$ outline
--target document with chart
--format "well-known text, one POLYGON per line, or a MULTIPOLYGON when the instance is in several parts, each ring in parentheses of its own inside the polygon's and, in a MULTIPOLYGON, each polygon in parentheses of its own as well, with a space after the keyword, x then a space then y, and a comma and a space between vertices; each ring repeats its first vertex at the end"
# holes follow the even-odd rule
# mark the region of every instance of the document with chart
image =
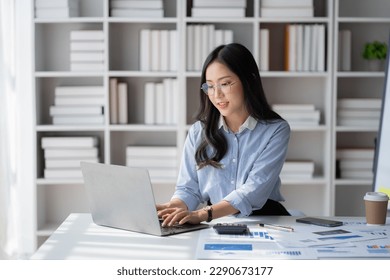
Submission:
POLYGON ((270 235, 268 231, 258 227, 249 227, 249 232, 245 234, 235 235, 219 235, 211 228, 200 231, 196 254, 196 259, 278 259, 315 259, 316 257, 313 250, 309 248, 285 248, 281 247, 272 235, 270 235))

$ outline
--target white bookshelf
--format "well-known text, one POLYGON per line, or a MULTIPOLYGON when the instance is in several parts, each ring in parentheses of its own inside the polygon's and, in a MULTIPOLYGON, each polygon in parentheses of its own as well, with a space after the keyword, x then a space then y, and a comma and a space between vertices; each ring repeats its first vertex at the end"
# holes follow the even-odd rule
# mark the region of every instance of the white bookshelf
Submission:
MULTIPOLYGON (((339 87, 346 87, 358 79, 363 87, 366 80, 369 88, 376 81, 381 84, 384 73, 374 73, 361 70, 346 73, 338 72, 334 65, 338 53, 333 51, 337 43, 335 32, 340 25, 352 26, 356 30, 367 25, 379 26, 383 32, 390 24, 382 9, 380 19, 371 14, 369 20, 362 16, 355 20, 348 16, 338 17, 338 4, 345 2, 347 6, 354 6, 351 1, 314 0, 314 17, 302 18, 285 17, 279 18, 265 18, 261 16, 261 0, 247 0, 246 18, 192 18, 190 12, 189 1, 175 0, 164 0, 164 18, 128 18, 110 17, 109 0, 80 0, 80 17, 61 19, 34 19, 35 57, 34 78, 35 82, 36 124, 35 130, 37 145, 36 155, 37 169, 36 191, 37 195, 37 236, 40 243, 72 212, 88 212, 82 180, 49 180, 43 178, 44 162, 39 140, 44 136, 98 136, 100 140, 99 153, 102 162, 123 165, 127 164, 125 150, 127 145, 172 145, 178 148, 178 163, 189 126, 193 123, 193 116, 197 110, 199 94, 200 71, 187 71, 186 63, 187 51, 186 44, 187 26, 191 24, 213 24, 216 28, 233 30, 235 42, 239 42, 250 48, 259 64, 260 53, 259 28, 268 28, 270 33, 270 58, 269 71, 261 71, 263 85, 270 104, 283 103, 288 104, 297 103, 312 104, 321 111, 320 124, 315 126, 293 126, 287 160, 312 160, 315 164, 313 179, 282 179, 282 192, 286 199, 285 204, 287 208, 300 210, 309 215, 330 215, 344 212, 337 209, 342 192, 354 184, 364 189, 367 183, 348 182, 335 179, 334 161, 337 138, 348 139, 348 133, 375 135, 376 130, 369 128, 358 131, 336 126, 334 106, 339 87), (54 88, 60 85, 96 85, 104 87, 107 97, 104 106, 105 124, 93 126, 67 125, 52 125, 49 110, 54 98, 54 88), (324 24, 326 29, 325 72, 289 72, 284 70, 284 29, 288 23, 303 24, 324 24), (178 70, 173 72, 139 71, 139 33, 140 29, 159 29, 178 30, 178 70), (174 125, 143 125, 143 86, 145 82, 159 82, 165 78, 176 78, 179 84, 178 109, 178 123, 174 125), (69 71, 69 32, 76 29, 103 29, 106 48, 104 71, 74 72, 69 71), (129 85, 129 124, 109 125, 109 81, 113 76, 129 85)), ((168 200, 174 189, 175 182, 162 181, 153 183, 158 202, 168 200)), ((377 96, 381 94, 381 85, 374 85, 378 91, 377 96)), ((381 6, 388 7, 387 1, 379 1, 381 6)))
POLYGON ((333 43, 335 52, 333 64, 333 92, 334 96, 332 106, 333 110, 332 125, 333 129, 332 144, 333 157, 332 178, 332 191, 334 194, 334 211, 335 215, 345 216, 364 215, 364 205, 361 201, 366 191, 372 191, 373 183, 372 179, 364 179, 340 178, 336 171, 336 149, 352 147, 356 148, 375 147, 375 140, 379 127, 362 124, 358 126, 342 126, 338 124, 337 113, 337 101, 342 98, 382 98, 384 77, 384 69, 379 71, 370 71, 366 62, 362 57, 363 46, 367 42, 375 40, 388 42, 390 26, 390 2, 385 0, 375 0, 371 1, 357 0, 336 0, 334 5, 335 7, 334 20, 334 38, 333 43), (351 30, 351 67, 350 71, 341 71, 338 67, 339 54, 337 50, 340 43, 338 36, 339 30, 351 30))

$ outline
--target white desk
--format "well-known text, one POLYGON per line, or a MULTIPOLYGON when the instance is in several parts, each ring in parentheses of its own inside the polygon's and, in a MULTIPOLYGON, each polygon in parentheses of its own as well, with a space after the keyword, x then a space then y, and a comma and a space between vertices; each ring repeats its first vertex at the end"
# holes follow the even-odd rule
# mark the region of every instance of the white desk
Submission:
MULTIPOLYGON (((90 214, 71 214, 41 247, 37 251, 32 257, 32 259, 46 260, 51 259, 59 260, 74 259, 86 259, 91 260, 102 259, 109 260, 130 259, 145 260, 152 259, 156 260, 177 259, 183 260, 196 258, 196 251, 198 239, 200 231, 191 232, 165 237, 159 237, 99 226, 93 223, 90 214)), ((267 217, 252 217, 241 220, 230 218, 221 219, 212 221, 215 223, 232 221, 237 222, 243 221, 250 224, 259 222, 276 224, 298 226, 295 222, 296 217, 276 216, 269 216, 267 217)), ((349 216, 348 220, 365 222, 365 218, 359 217, 350 218, 349 216)), ((388 216, 387 223, 384 227, 390 232, 390 220, 388 216)), ((332 228, 318 227, 318 230, 326 230, 332 228)), ((333 219, 344 220, 341 216, 333 219)), ((390 245, 390 236, 388 236, 389 242, 390 245)))

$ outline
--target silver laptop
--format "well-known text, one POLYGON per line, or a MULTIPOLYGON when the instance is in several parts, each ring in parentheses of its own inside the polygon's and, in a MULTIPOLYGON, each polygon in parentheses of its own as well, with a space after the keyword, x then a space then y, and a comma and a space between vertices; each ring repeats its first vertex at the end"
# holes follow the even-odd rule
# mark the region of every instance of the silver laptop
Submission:
POLYGON ((192 224, 178 225, 171 227, 162 227, 161 222, 157 214, 154 196, 148 170, 144 168, 135 168, 123 166, 98 163, 81 162, 81 167, 87 196, 89 201, 91 214, 94 222, 99 225, 154 235, 163 236, 207 228, 207 224, 190 225, 192 224))

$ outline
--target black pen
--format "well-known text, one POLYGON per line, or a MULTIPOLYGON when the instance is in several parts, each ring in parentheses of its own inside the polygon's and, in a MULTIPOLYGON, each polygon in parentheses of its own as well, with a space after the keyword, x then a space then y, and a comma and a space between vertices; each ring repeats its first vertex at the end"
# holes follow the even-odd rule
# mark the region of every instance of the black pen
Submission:
POLYGON ((266 224, 260 223, 259 226, 262 227, 272 229, 284 231, 292 232, 295 230, 291 227, 287 226, 276 225, 272 224, 266 224))

